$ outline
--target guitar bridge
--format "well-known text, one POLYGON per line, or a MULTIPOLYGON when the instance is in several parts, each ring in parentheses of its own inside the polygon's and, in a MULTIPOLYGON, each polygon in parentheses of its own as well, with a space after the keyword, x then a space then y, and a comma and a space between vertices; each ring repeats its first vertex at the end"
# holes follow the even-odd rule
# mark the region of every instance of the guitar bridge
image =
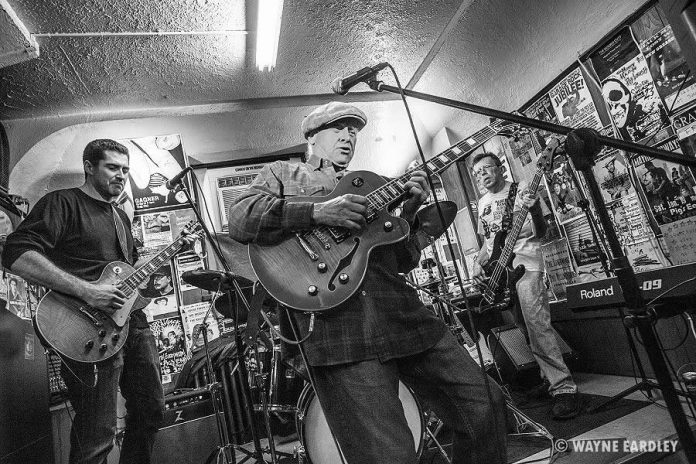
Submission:
POLYGON ((331 236, 336 243, 341 243, 351 235, 350 231, 348 229, 332 227, 329 227, 328 230, 331 236))

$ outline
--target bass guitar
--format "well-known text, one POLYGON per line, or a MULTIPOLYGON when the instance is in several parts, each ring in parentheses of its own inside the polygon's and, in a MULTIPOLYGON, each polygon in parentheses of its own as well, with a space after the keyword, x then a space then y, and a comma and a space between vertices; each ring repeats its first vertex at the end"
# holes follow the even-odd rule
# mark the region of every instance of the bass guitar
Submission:
MULTIPOLYGON (((411 176, 407 173, 387 182, 383 177, 368 171, 347 172, 330 195, 322 197, 288 197, 287 202, 302 202, 319 203, 347 194, 363 195, 368 199, 367 226, 357 233, 341 227, 319 226, 313 229, 296 233, 278 243, 270 245, 249 244, 250 261, 255 274, 271 296, 288 307, 306 311, 320 311, 330 309, 346 301, 359 287, 365 275, 370 253, 375 247, 395 243, 407 237, 409 233, 409 225, 405 220, 391 215, 390 211, 407 195, 404 186, 411 176)), ((439 173, 509 126, 506 121, 496 121, 489 126, 446 150, 415 169, 439 173)))
MULTIPOLYGON (((516 291, 516 284, 523 275, 525 271, 523 264, 512 269, 512 263, 515 257, 513 250, 530 209, 523 205, 520 210, 514 216, 513 224, 510 230, 502 229, 494 235, 493 249, 488 260, 482 267, 487 278, 487 282, 482 287, 482 304, 478 309, 483 310, 492 308, 505 309, 514 306, 517 300, 516 291)), ((558 146, 558 140, 552 139, 537 161, 537 168, 534 177, 526 189, 531 192, 536 192, 545 173, 552 169, 553 158, 555 150, 558 146)))
POLYGON ((175 255, 186 243, 183 237, 183 233, 196 234, 202 227, 192 220, 185 228, 180 237, 137 269, 126 263, 117 261, 111 262, 105 267, 96 283, 101 284, 120 284, 120 289, 126 294, 127 300, 120 309, 111 314, 97 310, 78 298, 51 290, 39 302, 34 319, 34 326, 41 341, 64 357, 77 362, 94 363, 107 360, 117 354, 126 342, 129 329, 128 321, 132 311, 144 307, 149 301, 138 293, 139 286, 152 274, 175 255))

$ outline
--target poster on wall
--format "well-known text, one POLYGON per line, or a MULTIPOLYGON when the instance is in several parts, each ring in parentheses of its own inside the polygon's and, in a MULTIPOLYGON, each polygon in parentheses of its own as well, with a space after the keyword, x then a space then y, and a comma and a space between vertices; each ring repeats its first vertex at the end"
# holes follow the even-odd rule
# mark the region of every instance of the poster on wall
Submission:
POLYGON ((696 216, 691 217, 675 221, 664 225, 660 227, 667 246, 672 264, 677 265, 696 262, 696 216))
POLYGON ((143 309, 144 314, 149 322, 159 319, 176 315, 178 308, 176 297, 173 293, 166 295, 156 296, 151 299, 149 304, 143 309))
POLYGON ((566 295, 566 286, 575 282, 576 276, 568 249, 568 245, 565 238, 561 238, 544 244, 541 247, 546 271, 552 287, 552 290, 557 299, 564 299, 566 295))
POLYGON ((570 248, 571 254, 577 266, 577 279, 581 282, 601 278, 605 276, 601 263, 601 251, 595 242, 593 238, 591 227, 585 215, 563 225, 570 248))
POLYGON ((682 153, 686 156, 692 157, 696 157, 696 105, 672 118, 673 122, 673 126, 677 134, 682 153))
MULTIPOLYGON (((182 306, 181 311, 185 334, 186 346, 189 353, 194 350, 202 346, 204 342, 203 338, 200 333, 201 325, 211 306, 210 302, 203 302, 182 306)), ((220 329, 212 311, 206 320, 208 341, 212 341, 220 336, 220 329)))
MULTIPOLYGON (((168 189, 166 183, 184 169, 188 164, 188 160, 184 153, 180 136, 172 133, 172 135, 154 136, 121 140, 118 141, 128 147, 130 158, 130 164, 129 179, 126 190, 134 205, 135 213, 150 210, 179 207, 185 204, 187 199, 183 192, 168 189)), ((186 187, 190 190, 190 184, 188 179, 184 179, 186 187)))
POLYGON ((642 272, 663 267, 665 265, 662 261, 662 255, 655 239, 650 239, 625 245, 624 247, 626 255, 630 262, 635 272, 642 272))
POLYGON ((8 272, 4 272, 5 276, 7 297, 6 296, 7 305, 7 309, 16 316, 27 320, 31 319, 31 313, 29 308, 27 286, 26 281, 20 277, 14 274, 8 272))
POLYGON ((650 141, 651 145, 660 142, 673 135, 666 110, 654 84, 646 60, 634 40, 629 28, 625 26, 616 37, 589 58, 601 82, 602 95, 609 108, 609 112, 622 138, 629 141, 643 143, 650 141))
POLYGON ((548 94, 550 100, 559 124, 573 128, 582 127, 601 129, 602 124, 593 100, 581 71, 579 67, 575 67, 569 74, 564 77, 555 85, 551 89, 548 94))
POLYGON ((646 240, 652 238, 653 234, 649 226, 636 192, 608 205, 608 210, 615 230, 621 243, 624 245, 646 240))
POLYGON ((654 218, 661 225, 696 215, 696 181, 692 173, 688 168, 670 162, 644 157, 639 157, 634 160, 635 171, 654 218))
POLYGON ((151 329, 156 341, 159 355, 162 383, 165 384, 172 381, 172 376, 180 371, 187 360, 184 332, 180 316, 176 316, 153 321, 150 325, 151 329))
POLYGON ((594 174, 600 188, 604 202, 608 204, 627 196, 632 192, 632 186, 627 167, 624 163, 623 158, 618 156, 618 153, 614 151, 604 155, 596 160, 593 169, 594 174))
POLYGON ((553 163, 553 169, 545 174, 551 205, 556 216, 557 223, 561 224, 571 221, 584 214, 578 203, 582 197, 579 189, 570 173, 571 167, 566 156, 555 156, 553 163))
POLYGON ((670 25, 666 25, 651 36, 643 40, 638 39, 641 50, 646 59, 650 73, 659 94, 668 109, 677 109, 696 99, 696 76, 691 73, 670 25))

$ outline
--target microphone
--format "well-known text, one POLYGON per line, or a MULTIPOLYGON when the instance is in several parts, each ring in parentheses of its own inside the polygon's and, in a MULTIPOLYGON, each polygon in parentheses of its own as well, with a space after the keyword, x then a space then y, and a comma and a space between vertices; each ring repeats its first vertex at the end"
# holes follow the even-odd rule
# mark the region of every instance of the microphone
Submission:
POLYGON ((165 185, 167 189, 172 190, 174 190, 181 182, 184 176, 192 170, 192 166, 191 168, 190 166, 185 168, 171 179, 167 181, 165 185))
POLYGON ((371 79, 374 78, 377 73, 388 66, 390 65, 384 61, 374 66, 370 66, 363 68, 356 72, 344 78, 337 78, 332 82, 331 87, 333 92, 339 95, 344 95, 354 86, 361 82, 366 82, 371 79))

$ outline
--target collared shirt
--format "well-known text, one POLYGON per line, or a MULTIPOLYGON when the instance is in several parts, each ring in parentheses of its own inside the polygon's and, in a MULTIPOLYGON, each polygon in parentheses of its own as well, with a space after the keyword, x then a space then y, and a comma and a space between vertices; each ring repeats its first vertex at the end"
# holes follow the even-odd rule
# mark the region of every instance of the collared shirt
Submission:
MULTIPOLYGON (((421 352, 435 345, 447 330, 443 322, 423 305, 415 292, 398 273, 409 271, 418 264, 420 251, 412 233, 408 238, 395 244, 378 247, 371 254, 365 278, 353 296, 339 306, 316 314, 314 332, 304 344, 310 364, 317 366, 341 364, 372 359, 388 360, 421 352)), ((298 231, 310 229, 312 225, 313 202, 286 202, 285 198, 295 196, 326 196, 335 188, 342 173, 337 173, 332 163, 311 156, 307 163, 274 162, 265 167, 247 191, 234 201, 229 211, 229 233, 232 238, 244 243, 255 242, 261 244, 276 243, 298 231)), ((293 312, 303 337, 308 331, 309 314, 293 312)))

